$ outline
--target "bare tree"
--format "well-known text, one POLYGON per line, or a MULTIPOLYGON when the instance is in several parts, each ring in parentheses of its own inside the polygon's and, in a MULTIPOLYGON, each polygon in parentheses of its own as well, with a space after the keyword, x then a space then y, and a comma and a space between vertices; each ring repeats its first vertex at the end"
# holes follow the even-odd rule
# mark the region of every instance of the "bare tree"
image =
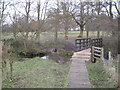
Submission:
POLYGON ((0 23, 1 29, 2 31, 3 22, 3 18, 5 7, 5 2, 0 2, 1 6, 0 19, 0 23))
POLYGON ((38 28, 36 34, 36 38, 38 41, 39 43, 40 39, 40 35, 42 31, 43 30, 41 30, 45 22, 46 11, 47 9, 48 1, 45 1, 43 7, 41 5, 41 1, 39 0, 37 3, 37 15, 38 13, 37 17, 38 19, 37 20, 38 24, 38 28))
POLYGON ((70 7, 69 2, 61 2, 61 4, 63 12, 63 20, 65 33, 64 34, 66 39, 68 33, 69 23, 71 18, 72 18, 70 14, 70 7))
POLYGON ((28 0, 27 2, 26 0, 25 10, 26 16, 25 14, 26 20, 26 29, 25 33, 24 44, 25 50, 27 53, 28 50, 28 46, 27 48, 28 44, 29 32, 29 17, 30 9, 31 3, 30 5, 30 0, 28 0))
MULTIPOLYGON (((97 14, 99 17, 102 7, 101 9, 101 5, 100 2, 101 4, 100 0, 97 1, 99 2, 96 2, 96 8, 97 14)), ((98 28, 97 32, 97 36, 99 39, 100 35, 100 29, 99 31, 100 25, 98 25, 97 30, 98 28)))
POLYGON ((13 29, 12 27, 13 36, 16 42, 17 38, 17 34, 19 33, 18 30, 18 20, 16 12, 16 10, 13 16, 13 18, 9 13, 9 16, 12 22, 12 25, 13 29))
MULTIPOLYGON (((102 2, 99 0, 95 1, 97 2, 91 4, 91 7, 95 9, 91 9, 94 10, 92 12, 93 14, 93 12, 97 14, 94 15, 92 14, 92 17, 96 18, 97 20, 100 21, 99 19, 101 19, 99 17, 102 11, 103 5, 102 7, 102 2)), ((97 30, 96 28, 97 34, 97 38, 101 37, 100 36, 100 23, 98 22, 97 25, 97 30)))
MULTIPOLYGON (((84 13, 85 15, 84 10, 84 6, 85 6, 84 2, 83 2, 80 0, 80 3, 78 4, 80 9, 79 8, 80 11, 77 16, 76 15, 75 17, 76 13, 71 13, 73 17, 73 18, 77 24, 77 26, 78 24, 80 28, 80 32, 79 37, 83 37, 83 32, 85 24, 87 23, 85 21, 85 17, 84 13), (79 20, 78 18, 79 16, 79 20), (76 17, 77 17, 77 18, 76 19, 76 17)), ((77 5, 76 4, 76 6, 77 6, 77 5)))
MULTIPOLYGON (((4 1, 0 0, 0 41, 1 39, 3 26, 4 16, 5 14, 4 13, 6 9, 9 4, 10 3, 5 3, 4 1)), ((1 87, 2 83, 2 70, 1 72, 2 68, 2 45, 3 45, 1 41, 0 42, 0 90, 2 86, 1 87)))
POLYGON ((55 42, 57 42, 58 38, 58 31, 59 27, 58 29, 59 22, 59 18, 60 14, 59 16, 60 10, 59 1, 57 0, 57 5, 56 16, 56 20, 55 24, 56 22, 55 27, 55 42))
POLYGON ((110 17, 111 23, 111 25, 112 31, 113 29, 112 34, 112 35, 116 35, 116 30, 113 30, 114 29, 114 25, 113 20, 115 15, 114 14, 112 10, 112 9, 114 6, 117 12, 117 16, 120 15, 120 12, 118 7, 116 1, 110 0, 111 1, 106 1, 106 6, 105 7, 109 6, 107 7, 109 7, 108 10, 109 8, 108 13, 109 13, 108 16, 110 17))
POLYGON ((85 3, 87 4, 87 13, 86 17, 87 15, 86 20, 87 18, 86 22, 87 20, 86 27, 86 33, 87 31, 86 35, 88 39, 89 35, 89 29, 88 25, 89 15, 89 8, 90 10, 89 2, 85 3))
MULTIPOLYGON (((14 9, 20 13, 18 14, 23 14, 24 18, 24 26, 22 21, 21 25, 20 22, 21 21, 19 17, 18 23, 19 21, 19 25, 23 26, 20 28, 22 30, 19 30, 21 35, 19 36, 22 36, 24 40, 23 39, 24 43, 24 48, 26 53, 29 49, 28 47, 30 46, 28 46, 29 34, 30 27, 29 24, 30 14, 31 8, 31 4, 30 0, 26 0, 25 2, 25 6, 23 6, 24 11, 25 9, 25 14, 24 14, 20 11, 17 9, 17 6, 16 8, 14 4, 14 9)), ((13 21, 15 19, 14 15, 13 17, 13 21)), ((21 2, 22 4, 24 3, 22 2, 21 2)), ((17 3, 16 5, 18 5, 17 3)), ((20 3, 19 2, 19 4, 20 4, 20 3)))
MULTIPOLYGON (((4 13, 6 9, 9 4, 9 2, 7 3, 4 1, 0 1, 0 31, 4 30, 3 29, 3 25, 4 19, 5 14, 4 13)), ((1 31, 0 35, 2 33, 1 31)), ((1 38, 1 37, 0 36, 0 38, 1 38)))

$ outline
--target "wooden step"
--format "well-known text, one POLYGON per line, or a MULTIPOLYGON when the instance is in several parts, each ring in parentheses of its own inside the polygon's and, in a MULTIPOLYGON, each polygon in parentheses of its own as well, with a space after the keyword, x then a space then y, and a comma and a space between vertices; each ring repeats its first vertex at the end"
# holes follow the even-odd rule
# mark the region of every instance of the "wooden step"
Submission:
POLYGON ((74 53, 74 55, 80 55, 87 56, 91 56, 91 53, 74 53))
POLYGON ((73 55, 72 58, 76 58, 85 59, 89 59, 90 57, 91 56, 87 56, 79 55, 73 55))
POLYGON ((85 59, 75 58, 71 58, 71 60, 80 60, 85 61, 89 61, 91 59, 85 59))

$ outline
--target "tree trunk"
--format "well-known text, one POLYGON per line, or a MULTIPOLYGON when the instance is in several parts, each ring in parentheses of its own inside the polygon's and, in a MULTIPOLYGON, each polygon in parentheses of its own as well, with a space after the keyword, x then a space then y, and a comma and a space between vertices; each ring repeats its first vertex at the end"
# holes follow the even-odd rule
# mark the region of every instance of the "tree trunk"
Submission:
POLYGON ((58 30, 59 18, 59 11, 60 13, 59 8, 59 1, 57 0, 57 14, 56 19, 55 32, 55 43, 57 43, 58 37, 58 30))
POLYGON ((86 36, 88 39, 89 35, 88 24, 87 22, 86 27, 86 36))
POLYGON ((83 26, 81 26, 80 30, 81 28, 80 32, 79 37, 83 37, 83 26))
POLYGON ((24 45, 25 55, 27 51, 27 41, 25 37, 24 41, 24 45))
POLYGON ((83 37, 83 30, 81 30, 80 33, 79 37, 83 37))
MULTIPOLYGON (((97 1, 99 2, 96 2, 97 13, 99 17, 101 9, 100 6, 100 0, 97 1)), ((97 38, 101 37, 100 36, 100 34, 99 27, 100 29, 100 24, 98 22, 98 26, 97 30, 98 28, 97 33, 97 38)), ((99 19, 98 18, 98 20, 99 20, 99 19)))
POLYGON ((16 32, 15 34, 14 32, 14 36, 15 42, 17 39, 16 32))
POLYGON ((101 37, 100 36, 100 31, 97 31, 97 38, 101 37))
POLYGON ((38 20, 37 25, 38 23, 37 30, 37 35, 36 36, 38 44, 40 40, 40 0, 39 1, 37 5, 37 11, 38 15, 37 18, 38 18, 37 22, 38 20))
POLYGON ((58 28, 56 28, 55 33, 55 42, 57 42, 58 38, 58 28))
POLYGON ((28 46, 29 33, 29 18, 30 8, 30 0, 29 1, 29 2, 26 2, 26 29, 25 33, 26 31, 24 44, 25 48, 25 54, 30 48, 28 46))
POLYGON ((68 32, 68 23, 69 19, 68 21, 69 16, 67 12, 67 7, 65 2, 63 2, 61 3, 63 11, 64 22, 65 28, 64 26, 65 31, 64 36, 65 34, 65 39, 66 39, 68 32))
POLYGON ((86 31, 87 37, 88 39, 89 36, 89 31, 88 30, 86 31))
MULTIPOLYGON (((35 40, 39 43, 40 41, 40 30, 38 30, 36 34, 35 40)), ((39 27, 38 29, 40 29, 39 27)))
POLYGON ((65 28, 65 39, 67 37, 68 31, 68 26, 66 21, 65 28))

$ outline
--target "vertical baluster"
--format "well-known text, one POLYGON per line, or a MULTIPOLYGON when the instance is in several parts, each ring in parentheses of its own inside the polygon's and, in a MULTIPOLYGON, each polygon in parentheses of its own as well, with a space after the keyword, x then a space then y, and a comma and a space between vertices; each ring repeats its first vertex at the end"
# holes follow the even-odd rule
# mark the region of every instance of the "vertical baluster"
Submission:
POLYGON ((80 40, 80 45, 79 43, 80 46, 79 47, 81 51, 81 38, 80 40))

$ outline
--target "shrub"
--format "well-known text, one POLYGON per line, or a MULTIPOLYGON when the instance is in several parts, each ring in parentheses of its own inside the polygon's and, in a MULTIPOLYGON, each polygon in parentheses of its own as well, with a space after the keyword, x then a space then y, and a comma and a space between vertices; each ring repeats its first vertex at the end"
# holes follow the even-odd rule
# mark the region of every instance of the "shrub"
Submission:
POLYGON ((23 46, 24 44, 23 40, 15 40, 17 41, 12 41, 11 44, 12 47, 16 49, 17 49, 23 46))
POLYGON ((117 49, 118 42, 118 38, 116 36, 112 37, 111 37, 105 36, 107 37, 102 37, 103 39, 103 46, 105 50, 110 50, 112 52, 113 56, 116 56, 117 55, 117 51, 118 47, 117 49))
MULTIPOLYGON (((7 64, 7 59, 9 59, 10 71, 10 80, 14 79, 12 77, 13 75, 12 71, 13 73, 13 63, 15 59, 14 53, 10 52, 9 54, 8 51, 10 50, 10 46, 6 44, 2 43, 2 72, 6 71, 7 69, 8 70, 6 66, 7 64), (6 58, 6 56, 7 56, 7 57, 6 58)), ((7 77, 9 80, 8 76, 9 77, 7 73, 6 79, 7 77)), ((7 71, 7 72, 8 72, 9 71, 7 71)), ((4 72, 4 74, 5 74, 5 73, 4 72)))
POLYGON ((5 44, 8 44, 14 41, 14 39, 10 38, 12 39, 4 39, 0 40, 5 44))

